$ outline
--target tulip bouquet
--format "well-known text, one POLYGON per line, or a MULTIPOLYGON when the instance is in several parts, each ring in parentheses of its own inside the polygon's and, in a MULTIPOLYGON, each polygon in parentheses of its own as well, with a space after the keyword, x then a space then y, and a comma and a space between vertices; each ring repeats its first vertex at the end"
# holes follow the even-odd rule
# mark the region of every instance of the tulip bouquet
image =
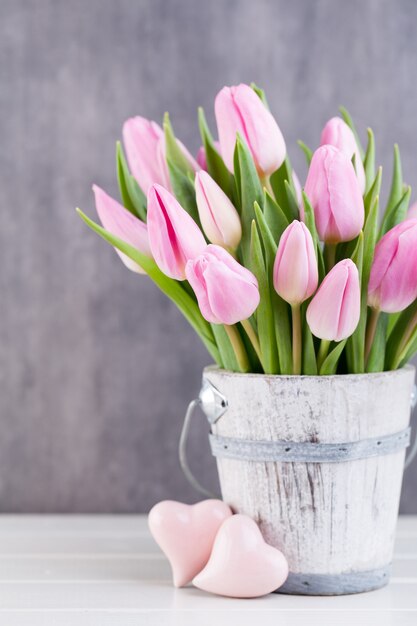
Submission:
POLYGON ((308 173, 303 190, 289 160, 283 137, 260 88, 242 84, 236 87, 223 87, 215 101, 218 141, 213 138, 201 108, 198 115, 202 144, 196 160, 175 136, 167 113, 162 126, 138 116, 125 122, 123 130, 125 157, 121 144, 117 143, 117 172, 122 203, 117 202, 97 186, 93 187, 101 227, 79 211, 85 222, 114 247, 129 270, 147 275, 179 307, 219 366, 233 371, 315 375, 369 372, 396 369, 406 363, 417 350, 417 209, 409 209, 410 187, 403 184, 399 151, 395 146, 393 175, 387 204, 379 220, 379 200, 382 170, 375 168, 375 146, 373 132, 368 128, 367 148, 364 152, 349 114, 341 108, 342 118, 331 118, 322 131, 320 145, 314 152, 299 141, 308 163, 308 173))

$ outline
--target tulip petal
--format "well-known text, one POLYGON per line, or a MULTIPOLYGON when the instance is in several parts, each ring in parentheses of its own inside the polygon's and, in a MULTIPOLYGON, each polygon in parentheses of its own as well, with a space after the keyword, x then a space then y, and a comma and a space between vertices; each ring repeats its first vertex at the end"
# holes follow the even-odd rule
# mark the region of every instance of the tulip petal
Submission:
POLYGON ((192 218, 181 206, 173 195, 160 185, 153 185, 148 192, 148 229, 149 241, 153 256, 160 269, 167 275, 178 280, 185 280, 185 266, 188 260, 194 258, 204 251, 207 244, 199 228, 192 218))
POLYGON ((159 125, 154 122, 139 116, 126 120, 123 126, 123 138, 130 170, 142 189, 146 194, 150 186, 154 183, 163 183, 164 179, 157 156, 157 148, 160 138, 163 137, 163 132, 159 125))
POLYGON ((341 341, 353 333, 359 321, 360 309, 360 291, 358 271, 354 263, 349 259, 344 259, 335 265, 323 281, 308 307, 306 315, 309 326, 313 334, 319 338, 331 341, 341 341))
MULTIPOLYGON (((93 185, 93 190, 95 198, 96 209, 103 226, 107 231, 128 243, 150 258, 152 257, 146 224, 134 216, 119 203, 112 198, 97 185, 93 185)), ((139 273, 145 273, 142 268, 123 253, 116 248, 115 249, 117 253, 125 265, 132 271, 139 273)))
POLYGON ((207 287, 207 294, 214 316, 219 320, 218 323, 232 325, 251 316, 258 305, 260 300, 258 288, 250 281, 241 276, 237 279, 235 273, 223 263, 217 262, 211 262, 205 270, 204 275, 207 287))

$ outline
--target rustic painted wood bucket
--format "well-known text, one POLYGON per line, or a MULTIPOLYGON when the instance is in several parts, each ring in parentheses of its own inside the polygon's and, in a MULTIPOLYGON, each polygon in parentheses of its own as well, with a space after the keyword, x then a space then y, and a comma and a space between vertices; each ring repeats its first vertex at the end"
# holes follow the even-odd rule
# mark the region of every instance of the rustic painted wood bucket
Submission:
POLYGON ((274 376, 232 373, 213 367, 205 368, 203 375, 203 386, 199 401, 211 424, 210 444, 217 463, 223 499, 237 512, 247 514, 258 522, 266 541, 280 549, 287 557, 290 569, 288 580, 279 592, 318 595, 356 593, 381 587, 389 581, 406 447, 409 441, 410 402, 414 384, 414 367, 408 366, 398 371, 368 374, 317 377, 307 376, 274 376))

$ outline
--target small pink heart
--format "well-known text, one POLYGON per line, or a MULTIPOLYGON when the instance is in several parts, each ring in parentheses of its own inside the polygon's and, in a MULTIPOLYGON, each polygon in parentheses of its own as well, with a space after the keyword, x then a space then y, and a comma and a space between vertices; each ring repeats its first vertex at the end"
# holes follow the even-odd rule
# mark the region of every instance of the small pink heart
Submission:
POLYGON ((216 534, 223 522, 232 515, 231 508, 220 500, 213 499, 200 502, 194 505, 188 505, 174 501, 163 501, 155 505, 151 510, 148 517, 149 528, 155 540, 167 557, 171 565, 174 585, 180 587, 185 585, 192 580, 194 576, 200 572, 208 561, 216 534))
POLYGON ((220 595, 238 598, 249 598, 263 596, 279 588, 285 581, 288 575, 288 564, 286 558, 278 549, 266 544, 256 523, 248 516, 237 514, 226 520, 218 531, 209 560, 206 566, 193 580, 194 585, 203 590, 220 595))

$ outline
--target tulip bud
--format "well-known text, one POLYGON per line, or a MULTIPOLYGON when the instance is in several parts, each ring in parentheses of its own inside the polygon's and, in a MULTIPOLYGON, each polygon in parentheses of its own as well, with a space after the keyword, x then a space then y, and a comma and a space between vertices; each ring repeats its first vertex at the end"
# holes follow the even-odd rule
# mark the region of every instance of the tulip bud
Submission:
POLYGON ((358 324, 360 316, 360 288, 358 271, 356 266, 351 259, 344 259, 336 264, 324 279, 315 295, 308 306, 306 315, 308 324, 312 332, 315 336, 325 340, 338 342, 350 336, 355 330, 358 324))
MULTIPOLYGON (((103 226, 107 231, 139 250, 143 254, 152 259, 148 236, 146 224, 134 216, 120 204, 103 191, 100 187, 93 185, 93 190, 95 198, 96 209, 103 226)), ((127 268, 135 272, 145 274, 146 272, 135 262, 116 248, 114 248, 127 268)))
MULTIPOLYGON (((314 210, 317 230, 321 239, 326 243, 332 244, 353 239, 360 233, 364 222, 364 204, 358 181, 351 161, 343 152, 332 146, 326 145, 318 148, 313 155, 306 181, 305 190, 314 210)), ((302 206, 300 212, 303 220, 304 214, 302 206)))
POLYGON ((400 312, 412 303, 417 297, 417 218, 404 220, 386 233, 378 243, 376 247, 368 287, 368 304, 372 307, 390 313, 400 312))
POLYGON ((248 85, 241 84, 237 86, 225 87, 217 94, 215 101, 215 112, 222 157, 229 170, 233 173, 234 169, 233 159, 237 132, 241 135, 249 149, 260 177, 266 177, 279 168, 285 159, 286 153, 286 146, 281 132, 274 118, 258 96, 248 85))
MULTIPOLYGON (((163 185, 167 189, 171 189, 171 185, 168 167, 166 159, 166 149, 164 133, 160 126, 155 122, 142 117, 138 116, 125 121, 123 128, 123 138, 130 170, 145 194, 154 183, 163 185)), ((181 141, 177 139, 177 143, 193 170, 197 172, 200 168, 198 164, 181 141)))
POLYGON ((355 169, 362 195, 364 194, 366 184, 364 167, 356 140, 352 130, 341 118, 334 117, 327 122, 322 131, 320 145, 332 145, 340 150, 351 160, 355 155, 355 169))
POLYGON ((317 290, 318 278, 318 269, 313 240, 308 228, 301 222, 294 220, 285 230, 280 239, 274 265, 273 278, 275 290, 285 301, 292 305, 299 305, 310 297, 317 290))
POLYGON ((215 245, 208 245, 203 253, 186 264, 186 276, 196 295, 202 315, 209 323, 232 325, 251 316, 259 304, 260 297, 256 278, 251 272, 241 265, 224 249, 215 245))
POLYGON ((154 258, 158 266, 167 276, 180 280, 185 280, 185 266, 188 260, 194 258, 203 252, 207 245, 203 235, 197 225, 191 217, 181 206, 173 195, 160 185, 153 185, 148 192, 148 203, 147 222, 150 247, 154 258))
POLYGON ((201 171, 196 174, 195 181, 196 200, 201 223, 205 233, 211 243, 219 245, 233 250, 237 248, 242 235, 242 230, 239 216, 235 208, 228 197, 207 172, 201 171))
POLYGON ((123 126, 123 139, 130 170, 145 194, 153 183, 164 184, 164 173, 157 155, 159 142, 163 137, 163 130, 156 122, 137 116, 126 121, 123 126))

